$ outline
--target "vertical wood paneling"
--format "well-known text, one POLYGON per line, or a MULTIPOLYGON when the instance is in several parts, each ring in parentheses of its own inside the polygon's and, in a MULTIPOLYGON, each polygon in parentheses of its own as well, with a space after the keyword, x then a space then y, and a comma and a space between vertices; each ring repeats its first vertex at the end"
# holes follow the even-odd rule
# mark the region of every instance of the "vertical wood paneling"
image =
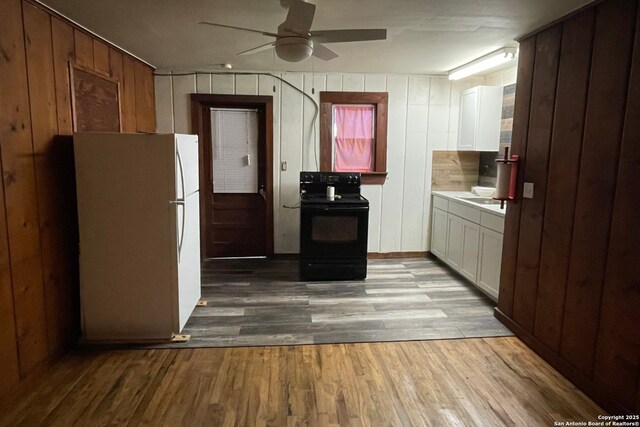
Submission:
POLYGON ((513 319, 529 332, 533 331, 535 314, 535 304, 530 303, 536 299, 540 252, 547 183, 547 175, 549 152, 553 122, 554 105, 562 31, 562 26, 555 26, 537 35, 529 124, 528 144, 526 150, 526 162, 524 166, 524 182, 531 182, 535 184, 534 199, 522 199, 522 211, 520 223, 520 235, 518 249, 513 310, 513 319))
POLYGON ((403 202, 403 186, 404 164, 406 141, 408 76, 388 76, 387 81, 387 90, 389 94, 388 133, 387 169, 388 173, 386 182, 382 187, 382 197, 383 203, 381 217, 381 252, 399 252, 401 245, 401 224, 402 214, 401 209, 403 202))
POLYGON ((155 76, 156 113, 157 123, 158 123, 157 132, 162 133, 170 133, 174 132, 174 122, 173 101, 172 76, 155 76))
POLYGON ((190 101, 190 94, 195 93, 196 89, 196 85, 195 76, 191 75, 187 75, 185 76, 176 76, 172 77, 173 81, 173 100, 174 122, 174 131, 178 133, 189 133, 191 128, 190 101))
POLYGON ((221 74, 213 74, 211 77, 211 93, 216 94, 235 94, 235 80, 233 75, 221 74))
POLYGON ((139 132, 155 132, 156 128, 155 121, 155 114, 154 84, 152 70, 147 66, 141 62, 135 60, 134 68, 135 90, 136 130, 139 132))
MULTIPOLYGON (((28 92, 27 87, 28 82, 26 64, 25 49, 32 49, 34 44, 25 45, 26 40, 37 37, 36 32, 23 34, 20 0, 5 2, 4 12, 9 22, 5 34, 13 43, 5 47, 6 66, 0 84, 9 86, 2 91, 1 115, 4 123, 2 147, 3 182, 5 189, 5 199, 12 274, 20 370, 21 376, 25 376, 46 359, 48 354, 46 323, 40 253, 40 239, 37 209, 36 188, 28 92)), ((25 24, 25 29, 32 29, 34 25, 30 22, 25 24)))
POLYGON ((380 252, 381 250, 380 241, 381 243, 382 225, 381 217, 382 215, 382 185, 363 185, 361 188, 361 194, 370 201, 369 220, 368 243, 368 252, 380 252))
MULTIPOLYGON (((524 276, 531 275, 537 261, 533 256, 513 258, 509 250, 519 237, 521 246, 536 246, 535 236, 531 236, 532 224, 526 217, 536 213, 537 207, 529 203, 511 204, 507 212, 502 275, 498 317, 504 321, 529 345, 585 392, 613 414, 633 413, 639 410, 640 368, 640 253, 638 222, 640 207, 640 188, 637 184, 640 154, 640 9, 636 0, 605 0, 549 28, 564 29, 556 90, 552 142, 548 149, 549 163, 547 192, 544 211, 544 223, 537 294, 517 296, 512 314, 508 314, 510 294, 524 276), (529 330, 527 305, 536 307, 535 329, 529 330), (514 225, 514 213, 521 213, 522 221, 514 225), (512 279, 517 264, 516 284, 512 279)), ((513 143, 522 142, 522 134, 528 129, 525 175, 534 159, 530 148, 540 141, 536 108, 537 74, 534 78, 533 97, 525 100, 526 92, 519 90, 544 58, 540 51, 522 50, 537 38, 538 42, 547 29, 521 42, 520 62, 513 143), (531 104, 531 120, 525 127, 518 119, 518 103, 531 104)))
POLYGON ((110 68, 109 65, 109 47, 104 43, 98 40, 93 39, 94 70, 105 75, 109 75, 110 68))
POLYGON ((583 372, 591 372, 593 363, 601 300, 602 286, 607 255, 612 206, 621 138, 635 22, 636 0, 611 0, 598 7, 594 40, 594 44, 579 181, 577 191, 572 243, 572 252, 569 270, 561 353, 571 363, 583 372))
MULTIPOLYGON (((280 200, 282 205, 290 207, 283 209, 280 213, 282 244, 284 253, 297 253, 299 249, 299 231, 300 217, 299 210, 290 208, 299 204, 299 173, 302 169, 302 158, 301 143, 303 136, 303 95, 284 83, 281 92, 281 134, 280 161, 287 161, 287 171, 280 171, 280 200)), ((303 89, 303 79, 301 74, 286 74, 282 76, 285 80, 299 89, 303 89)))
POLYGON ((590 9, 564 24, 558 79, 554 124, 548 176, 549 184, 547 191, 540 265, 535 323, 535 335, 556 351, 559 350, 564 307, 567 275, 571 246, 571 232, 574 215, 576 189, 579 171, 581 146, 590 69, 595 10, 590 9))
MULTIPOLYGON (((3 1, 0 25, 0 152, 3 185, 0 189, 0 363, 4 371, 0 384, 0 408, 14 399, 29 381, 33 381, 77 336, 78 321, 77 236, 76 228, 72 156, 71 145, 52 139, 55 134, 72 134, 72 118, 69 75, 69 62, 115 77, 120 81, 123 77, 122 54, 78 29, 64 19, 32 2, 16 0, 3 1)), ((131 110, 135 132, 135 96, 130 103, 123 96, 122 106, 131 110)), ((151 106, 150 117, 154 113, 152 96, 148 102, 151 106)))
MULTIPOLYGON (((526 161, 525 154, 527 146, 527 137, 529 126, 529 117, 533 76, 533 70, 535 61, 536 41, 534 36, 520 42, 520 52, 518 68, 518 80, 516 88, 516 95, 514 110, 514 125, 512 138, 511 153, 520 156, 522 160, 518 176, 518 182, 522 183, 523 171, 522 164, 526 161)), ((506 316, 511 317, 513 313, 513 303, 517 258, 517 252, 519 240, 520 218, 522 206, 521 199, 510 204, 505 217, 505 222, 499 296, 498 307, 506 316)))
POLYGON ((343 91, 342 75, 340 74, 328 74, 327 77, 327 91, 343 91))
POLYGON ((636 407, 636 414, 640 409, 640 401, 636 400, 640 389, 640 243, 640 228, 638 224, 640 209, 640 186, 636 184, 640 167, 640 74, 640 9, 637 22, 633 57, 627 101, 623 135, 612 216, 612 221, 601 312, 594 373, 595 382, 606 389, 629 408, 636 407))
POLYGON ((75 60, 75 54, 73 28, 59 19, 51 16, 51 24, 55 83, 56 97, 56 107, 58 127, 58 134, 68 135, 72 133, 72 129, 73 125, 70 96, 69 64, 75 60))
POLYGON ((342 80, 342 90, 345 91, 360 92, 364 91, 364 74, 344 74, 342 80))
POLYGON ((364 82, 364 92, 386 92, 386 75, 372 74, 366 74, 364 82))
POLYGON ((197 74, 196 77, 196 87, 197 93, 202 94, 208 94, 212 93, 211 90, 211 74, 197 74))
MULTIPOLYGON (((363 185, 361 191, 363 196, 368 199, 370 203, 368 241, 368 252, 380 252, 380 248, 381 236, 383 232, 381 219, 382 213, 382 192, 384 186, 378 185, 363 185)), ((364 82, 364 91, 371 92, 387 92, 386 82, 387 75, 374 75, 366 74, 364 82)), ((342 79, 338 79, 334 77, 332 83, 333 89, 328 88, 327 90, 342 90, 342 79)), ((387 150, 391 149, 388 145, 387 150)), ((329 74, 327 81, 331 76, 329 74)))
POLYGON ((280 213, 281 209, 280 194, 280 101, 281 81, 269 76, 260 75, 258 81, 258 87, 259 95, 273 96, 273 165, 272 176, 274 177, 273 188, 273 211, 274 227, 274 251, 278 253, 282 252, 283 242, 280 227, 280 213))
POLYGON ((235 94, 242 95, 257 95, 258 91, 258 75, 237 75, 235 79, 235 94))
MULTIPOLYGON (((122 53, 110 47, 109 52, 109 76, 115 79, 120 82, 122 82, 123 75, 123 57, 122 53)), ((122 97, 122 83, 120 88, 122 97)))
POLYGON ((403 186, 403 200, 401 224, 401 251, 418 251, 422 249, 423 240, 422 236, 428 231, 423 228, 423 219, 428 216, 424 214, 423 208, 424 204, 426 176, 425 166, 427 153, 428 93, 428 87, 425 76, 410 76, 408 84, 407 136, 404 163, 403 186))
MULTIPOLYGON (((20 379, 15 323, 14 302, 11 278, 11 272, 5 211, 4 194, 3 186, 0 186, 0 326, 0 364, 3 368, 3 381, 0 381, 0 396, 4 395, 16 385, 17 385, 20 379)), ((0 28, 0 37, 4 35, 0 28)), ((0 17, 0 25, 3 21, 0 17)), ((0 64, 0 70, 4 69, 0 64)), ((4 47, 0 43, 0 47, 4 47)), ((0 95, 2 91, 0 88, 0 95)))
MULTIPOLYGON (((30 137, 28 110, 26 95, 23 90, 26 76, 24 60, 24 44, 20 6, 20 2, 16 0, 3 3, 3 11, 0 15, 0 49, 4 54, 0 61, 0 116, 0 146, 2 157, 1 165, 3 181, 9 171, 5 168, 11 164, 4 159, 6 145, 11 155, 14 150, 10 146, 24 144, 30 137)), ((0 395, 6 395, 20 380, 14 304, 14 290, 12 286, 8 229, 5 203, 11 201, 6 197, 3 184, 0 188, 0 326, 0 365, 6 375, 0 383, 0 395)))
MULTIPOLYGON (((135 61, 127 55, 123 55, 122 66, 122 78, 120 86, 121 96, 121 108, 122 130, 124 132, 137 132, 136 111, 136 98, 135 75, 135 61)), ((76 47, 76 56, 77 54, 77 45, 76 47)))
POLYGON ((303 101, 303 114, 304 116, 303 129, 304 134, 302 142, 303 158, 302 170, 319 170, 319 159, 320 155, 319 148, 319 112, 320 92, 325 90, 326 79, 324 75, 320 75, 304 74, 304 92, 315 101, 315 104, 309 99, 305 97, 303 101))
POLYGON ((50 18, 48 13, 28 3, 23 4, 25 33, 29 41, 27 45, 27 62, 29 85, 33 146, 35 155, 35 166, 37 189, 37 204, 40 232, 42 271, 44 281, 43 308, 46 300, 46 321, 49 352, 53 355, 59 355, 68 344, 69 332, 72 328, 72 301, 70 289, 72 279, 67 268, 71 262, 60 227, 65 223, 65 206, 60 203, 64 199, 63 194, 70 189, 57 186, 56 169, 63 166, 56 163, 53 142, 53 138, 58 132, 56 109, 56 94, 50 18))
POLYGON ((94 70, 94 52, 93 39, 88 35, 82 31, 74 28, 75 51, 76 55, 76 63, 89 69, 94 70))

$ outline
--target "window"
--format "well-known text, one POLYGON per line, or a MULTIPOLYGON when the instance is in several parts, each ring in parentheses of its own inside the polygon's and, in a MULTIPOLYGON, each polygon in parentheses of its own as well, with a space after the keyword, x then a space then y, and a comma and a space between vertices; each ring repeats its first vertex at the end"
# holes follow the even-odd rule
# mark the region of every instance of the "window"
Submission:
POLYGON ((325 171, 350 172, 361 172, 363 184, 383 184, 386 178, 386 154, 387 114, 388 94, 384 92, 320 92, 320 170, 325 171))
POLYGON ((332 131, 333 153, 333 170, 339 172, 375 172, 374 159, 375 155, 374 150, 375 106, 371 105, 333 105, 333 127, 332 131))

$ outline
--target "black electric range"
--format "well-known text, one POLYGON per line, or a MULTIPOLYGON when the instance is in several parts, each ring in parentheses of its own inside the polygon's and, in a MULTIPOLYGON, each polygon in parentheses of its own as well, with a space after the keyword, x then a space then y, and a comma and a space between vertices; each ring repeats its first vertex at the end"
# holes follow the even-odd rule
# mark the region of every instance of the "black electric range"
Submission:
POLYGON ((313 172, 302 171, 300 175, 301 219, 300 242, 300 275, 303 280, 357 280, 366 278, 369 201, 360 194, 361 177, 359 173, 313 172), (332 200, 327 197, 327 186, 335 187, 335 198, 332 200))

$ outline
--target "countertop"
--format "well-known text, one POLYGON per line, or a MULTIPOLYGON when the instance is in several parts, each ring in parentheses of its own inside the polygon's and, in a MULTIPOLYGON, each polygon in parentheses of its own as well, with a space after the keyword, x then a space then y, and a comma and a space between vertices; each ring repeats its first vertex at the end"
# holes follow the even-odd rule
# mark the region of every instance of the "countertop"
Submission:
POLYGON ((490 213, 498 215, 504 217, 506 212, 508 202, 505 202, 505 208, 501 209, 499 204, 491 205, 487 205, 471 202, 473 201, 465 200, 461 199, 461 197, 481 197, 471 192, 455 191, 432 191, 432 195, 437 195, 460 203, 475 207, 490 213))

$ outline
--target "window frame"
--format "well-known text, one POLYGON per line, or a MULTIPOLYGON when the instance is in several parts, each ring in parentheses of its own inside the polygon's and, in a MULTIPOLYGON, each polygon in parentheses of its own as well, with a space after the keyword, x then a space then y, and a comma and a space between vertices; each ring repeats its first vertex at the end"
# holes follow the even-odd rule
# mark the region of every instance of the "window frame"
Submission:
POLYGON ((361 172, 362 184, 384 184, 387 174, 386 166, 387 154, 387 128, 388 106, 388 92, 341 92, 321 91, 320 96, 320 171, 333 172, 333 104, 348 105, 353 104, 358 105, 367 104, 375 106, 374 168, 372 172, 361 172))

